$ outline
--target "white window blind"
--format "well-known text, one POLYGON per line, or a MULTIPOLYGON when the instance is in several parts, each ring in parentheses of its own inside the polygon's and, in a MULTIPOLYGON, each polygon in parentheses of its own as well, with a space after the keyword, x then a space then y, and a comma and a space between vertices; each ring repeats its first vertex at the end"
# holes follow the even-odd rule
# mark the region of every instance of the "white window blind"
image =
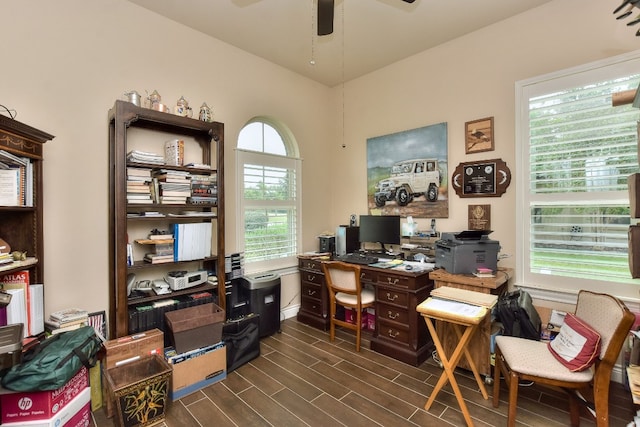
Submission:
POLYGON ((628 265, 628 229, 630 222, 627 183, 627 176, 638 171, 637 123, 640 112, 630 105, 613 107, 611 99, 614 93, 637 88, 640 81, 637 67, 631 73, 627 63, 622 66, 615 61, 612 65, 594 67, 545 77, 536 82, 521 85, 519 97, 521 142, 518 169, 522 182, 518 206, 521 219, 518 229, 523 231, 518 243, 518 260, 523 282, 551 289, 565 288, 582 289, 588 281, 598 290, 604 282, 632 283, 628 265))
POLYGON ((285 267, 295 265, 298 250, 299 230, 299 215, 298 208, 300 199, 299 176, 300 160, 292 158, 238 150, 238 166, 242 173, 241 181, 243 185, 241 201, 243 216, 243 229, 245 262, 253 264, 252 269, 262 270, 285 267))

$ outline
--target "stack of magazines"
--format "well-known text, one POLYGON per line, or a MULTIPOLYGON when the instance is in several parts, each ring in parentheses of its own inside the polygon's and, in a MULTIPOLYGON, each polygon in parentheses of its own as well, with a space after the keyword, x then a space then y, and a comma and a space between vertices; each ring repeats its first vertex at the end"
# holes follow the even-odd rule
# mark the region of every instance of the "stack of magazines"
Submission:
POLYGON ((131 150, 127 155, 127 161, 135 163, 143 163, 163 165, 164 163, 164 156, 154 153, 147 152, 136 150, 131 150))

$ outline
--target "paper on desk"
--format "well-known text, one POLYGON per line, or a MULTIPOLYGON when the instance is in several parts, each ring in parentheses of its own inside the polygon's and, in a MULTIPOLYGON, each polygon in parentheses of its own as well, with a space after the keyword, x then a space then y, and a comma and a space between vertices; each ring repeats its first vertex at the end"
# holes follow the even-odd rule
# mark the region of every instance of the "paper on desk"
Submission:
POLYGON ((433 297, 425 301, 425 306, 431 310, 449 313, 467 317, 478 317, 485 311, 485 307, 478 306, 461 302, 436 298, 433 297))

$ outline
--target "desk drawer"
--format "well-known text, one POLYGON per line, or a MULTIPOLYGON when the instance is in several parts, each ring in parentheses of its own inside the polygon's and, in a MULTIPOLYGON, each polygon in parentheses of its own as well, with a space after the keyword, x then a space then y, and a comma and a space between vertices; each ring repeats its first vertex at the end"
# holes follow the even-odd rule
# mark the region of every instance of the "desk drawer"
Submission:
POLYGON ((322 271, 321 263, 322 262, 318 260, 304 259, 299 259, 299 268, 302 269, 308 270, 312 270, 320 272, 322 271))
POLYGON ((361 282, 376 283, 378 279, 378 275, 376 272, 369 270, 362 269, 360 277, 361 277, 361 282))
POLYGON ((405 344, 410 344, 410 335, 408 329, 406 329, 380 319, 377 326, 378 332, 378 338, 379 338, 405 344))
POLYGON ((381 320, 388 320, 405 325, 409 325, 409 320, 408 311, 404 308, 400 308, 389 305, 378 303, 376 309, 376 316, 381 320))
POLYGON ((328 311, 324 309, 320 301, 314 298, 302 297, 301 300, 301 310, 316 315, 316 316, 326 318, 328 315, 328 311))
POLYGON ((301 283, 306 283, 304 282, 313 283, 324 287, 324 275, 321 273, 312 271, 300 270, 300 277, 301 283))
POLYGON ((376 301, 380 303, 388 303, 408 309, 409 297, 407 292, 397 291, 393 289, 379 286, 376 289, 376 301))
POLYGON ((392 274, 382 273, 378 273, 378 283, 382 285, 398 287, 408 289, 413 285, 414 279, 410 277, 392 274))
POLYGON ((301 297, 317 299, 319 302, 322 298, 323 286, 308 282, 301 282, 301 297))

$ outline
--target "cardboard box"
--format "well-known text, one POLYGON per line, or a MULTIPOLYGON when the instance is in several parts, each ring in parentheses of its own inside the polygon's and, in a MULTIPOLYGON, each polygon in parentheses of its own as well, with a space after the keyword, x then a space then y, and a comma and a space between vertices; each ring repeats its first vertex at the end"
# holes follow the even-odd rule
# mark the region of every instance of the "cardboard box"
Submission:
POLYGON ((162 331, 158 329, 154 329, 143 332, 107 341, 104 344, 106 355, 104 361, 104 366, 106 370, 140 358, 147 355, 157 354, 162 355, 164 346, 164 335, 162 331))
MULTIPOLYGON (((352 324, 355 324, 356 319, 355 310, 354 310, 350 308, 345 308, 345 321, 352 324)), ((367 309, 363 309, 361 316, 361 329, 366 330, 368 326, 368 314, 366 310, 367 309)))
MULTIPOLYGON (((54 391, 14 392, 0 395, 1 420, 2 426, 6 423, 13 423, 20 424, 27 421, 40 420, 48 420, 59 415, 59 412, 72 402, 79 394, 85 390, 89 390, 89 378, 88 369, 83 366, 65 385, 54 391)), ((86 398, 88 403, 90 398, 86 398)))
POLYGON ((226 348, 222 342, 212 346, 182 354, 171 355, 171 349, 167 349, 168 361, 173 369, 172 383, 170 396, 172 400, 176 400, 203 388, 226 378, 226 348))
POLYGON ((115 419, 116 425, 129 427, 150 425, 164 420, 165 412, 168 402, 169 385, 171 380, 172 369, 162 356, 155 354, 151 356, 146 356, 138 360, 113 368, 107 369, 105 377, 112 395, 110 399, 115 400, 116 415, 115 419))
POLYGON ((222 333, 222 327, 225 320, 225 311, 220 307, 212 303, 208 303, 165 313, 166 322, 169 329, 171 342, 178 353, 185 353, 189 351, 213 345, 221 341, 222 333))
POLYGON ((26 421, 22 420, 8 423, 2 423, 2 427, 85 427, 91 423, 90 392, 90 387, 84 389, 65 406, 57 412, 54 416, 47 419, 26 421))
POLYGON ((366 309, 367 313, 367 329, 371 331, 374 331, 376 322, 375 308, 371 307, 366 309))
MULTIPOLYGON (((103 370, 109 369, 130 362, 137 360, 145 356, 156 354, 162 355, 164 346, 164 333, 158 329, 154 329, 143 332, 107 341, 104 344, 106 352, 105 358, 103 361, 103 370)), ((113 402, 109 397, 111 394, 108 388, 107 382, 103 380, 103 404, 105 408, 105 413, 108 418, 114 417, 114 407, 113 402)))

